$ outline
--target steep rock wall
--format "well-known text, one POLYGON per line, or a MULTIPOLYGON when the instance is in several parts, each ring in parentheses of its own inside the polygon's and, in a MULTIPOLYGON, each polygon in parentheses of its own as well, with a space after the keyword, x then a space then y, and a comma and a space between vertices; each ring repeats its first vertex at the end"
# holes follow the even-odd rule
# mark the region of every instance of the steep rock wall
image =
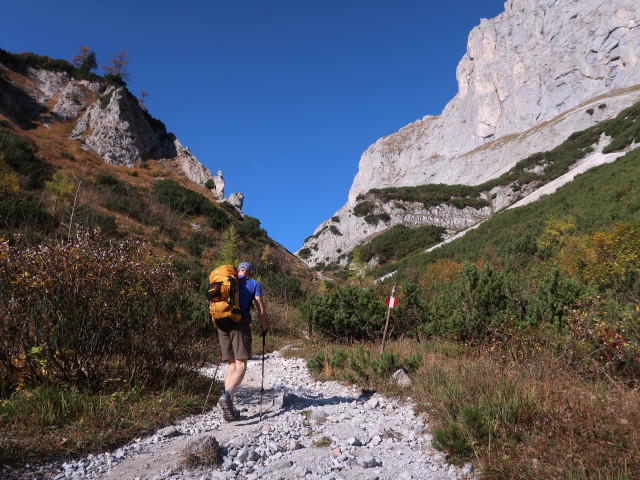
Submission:
POLYGON ((611 117, 640 99, 640 11, 635 0, 508 0, 503 13, 491 20, 484 19, 469 35, 467 51, 457 68, 458 92, 439 116, 427 116, 374 143, 363 154, 346 203, 330 220, 323 222, 305 242, 302 250, 307 264, 330 263, 346 264, 345 253, 377 234, 399 223, 414 226, 428 224, 444 226, 452 230, 463 228, 520 199, 526 192, 496 192, 489 211, 438 211, 411 206, 411 216, 395 210, 391 206, 377 205, 374 213, 389 212, 390 220, 372 225, 352 213, 359 197, 373 188, 412 186, 436 183, 478 185, 507 171, 518 161, 536 152, 549 150, 563 142, 569 134, 611 117))
MULTIPOLYGON (((498 139, 521 132, 551 120, 592 98, 640 84, 640 8, 635 0, 511 0, 505 4, 506 11, 492 20, 484 19, 469 35, 467 52, 457 67, 458 92, 438 117, 428 116, 378 141, 363 154, 348 197, 349 203, 353 204, 357 195, 374 188, 417 185, 429 183, 476 184, 493 177, 517 161, 511 154, 506 155, 496 152, 486 158, 472 157, 472 162, 457 162, 459 158, 498 139)), ((537 149, 547 150, 562 142, 564 132, 538 139, 537 149)), ((524 156, 529 152, 517 151, 518 156, 524 156)))

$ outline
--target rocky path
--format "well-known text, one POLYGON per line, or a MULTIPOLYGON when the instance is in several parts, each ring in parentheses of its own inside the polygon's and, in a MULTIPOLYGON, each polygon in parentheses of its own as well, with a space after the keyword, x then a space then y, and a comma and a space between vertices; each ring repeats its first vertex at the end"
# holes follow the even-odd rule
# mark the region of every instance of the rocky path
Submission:
MULTIPOLYGON (((444 455, 432 449, 430 436, 422 419, 413 412, 410 398, 400 403, 375 394, 363 396, 360 389, 331 382, 316 382, 307 373, 305 362, 299 359, 285 359, 276 352, 266 356, 262 420, 260 413, 261 359, 256 357, 250 361, 247 375, 237 395, 236 405, 241 411, 239 421, 226 423, 217 408, 157 431, 153 436, 139 439, 115 451, 85 458, 76 462, 49 466, 33 472, 32 478, 64 479, 165 480, 263 479, 286 480, 350 480, 467 479, 473 476, 470 464, 460 468, 447 464, 444 455), (213 437, 221 448, 221 464, 217 467, 186 467, 186 450, 213 437)), ((0 478, 11 478, 11 471, 0 472, 0 478)), ((217 379, 223 378, 225 366, 221 365, 217 379)), ((208 403, 213 406, 218 398, 211 398, 208 403)), ((206 373, 212 376, 215 368, 209 368, 206 373)))

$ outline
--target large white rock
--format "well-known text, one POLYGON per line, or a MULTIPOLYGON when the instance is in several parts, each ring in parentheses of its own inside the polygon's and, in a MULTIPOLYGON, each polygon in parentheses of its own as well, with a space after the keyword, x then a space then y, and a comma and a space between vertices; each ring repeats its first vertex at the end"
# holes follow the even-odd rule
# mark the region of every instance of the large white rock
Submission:
POLYGON ((102 87, 98 82, 91 82, 84 80, 74 80, 67 73, 29 68, 28 75, 35 80, 34 88, 30 92, 36 100, 45 107, 53 103, 50 111, 52 115, 49 120, 62 121, 68 120, 78 116, 88 105, 90 96, 98 94, 102 87))
MULTIPOLYGON (((173 134, 168 132, 162 122, 153 118, 133 95, 126 88, 107 86, 103 83, 75 79, 66 72, 58 72, 28 67, 20 82, 13 81, 11 75, 2 76, 5 82, 0 90, 0 111, 8 118, 25 128, 30 128, 40 123, 76 121, 71 137, 81 141, 85 149, 93 151, 108 163, 132 167, 137 163, 152 159, 157 160, 200 186, 212 181, 211 193, 217 201, 227 201, 224 195, 224 183, 221 170, 216 177, 173 134)), ((244 196, 241 192, 231 195, 229 202, 241 211, 244 196)), ((0 64, 2 70, 10 68, 0 64)))
POLYGON ((163 127, 152 125, 149 115, 140 107, 137 99, 124 88, 117 88, 112 87, 99 100, 94 102, 78 120, 75 128, 72 133, 72 137, 83 141, 83 147, 96 153, 108 163, 132 167, 137 163, 150 159, 173 158, 177 156, 177 150, 172 138, 163 127))

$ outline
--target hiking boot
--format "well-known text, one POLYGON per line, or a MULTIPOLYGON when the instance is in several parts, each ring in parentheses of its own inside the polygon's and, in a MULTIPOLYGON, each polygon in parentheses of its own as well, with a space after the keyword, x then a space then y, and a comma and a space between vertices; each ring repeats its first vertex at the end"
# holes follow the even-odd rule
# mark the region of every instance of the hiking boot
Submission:
POLYGON ((223 417, 225 421, 230 422, 234 421, 236 418, 232 402, 230 396, 225 391, 220 397, 218 404, 222 412, 223 417))

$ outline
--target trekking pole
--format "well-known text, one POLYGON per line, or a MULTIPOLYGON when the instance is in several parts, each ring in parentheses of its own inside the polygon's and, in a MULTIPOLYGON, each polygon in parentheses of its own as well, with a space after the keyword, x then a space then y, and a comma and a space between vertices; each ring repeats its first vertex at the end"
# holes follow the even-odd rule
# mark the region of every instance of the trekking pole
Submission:
POLYGON ((202 412, 204 415, 206 408, 207 403, 209 397, 216 378, 219 365, 220 367, 222 352, 219 357, 216 369, 214 375, 213 379, 212 379, 210 387, 203 406, 203 410, 202 412))
POLYGON ((264 372, 265 352, 266 332, 263 332, 262 339, 262 378, 261 382, 260 405, 260 420, 258 421, 261 421, 262 415, 262 407, 264 388, 264 372))

